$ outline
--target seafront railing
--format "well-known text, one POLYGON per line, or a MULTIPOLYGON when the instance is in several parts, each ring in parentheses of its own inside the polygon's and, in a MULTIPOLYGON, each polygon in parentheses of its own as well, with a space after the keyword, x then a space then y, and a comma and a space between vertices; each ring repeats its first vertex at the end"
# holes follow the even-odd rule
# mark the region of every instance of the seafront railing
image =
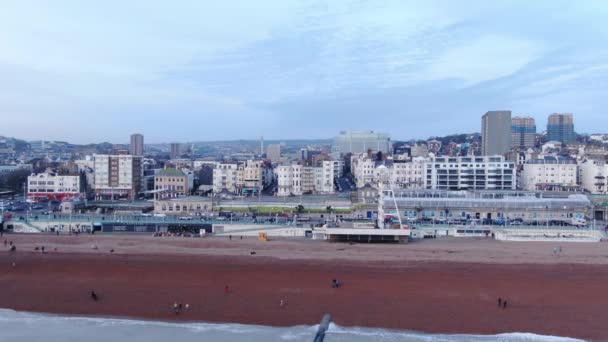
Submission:
POLYGON ((44 215, 40 216, 32 216, 12 219, 16 222, 69 222, 83 222, 105 224, 114 224, 118 223, 127 224, 163 224, 182 225, 205 224, 224 224, 271 225, 289 225, 293 224, 293 220, 289 220, 281 217, 270 220, 266 219, 236 218, 232 219, 228 218, 224 219, 193 217, 186 219, 181 219, 178 217, 166 216, 168 217, 158 217, 107 215, 44 215))

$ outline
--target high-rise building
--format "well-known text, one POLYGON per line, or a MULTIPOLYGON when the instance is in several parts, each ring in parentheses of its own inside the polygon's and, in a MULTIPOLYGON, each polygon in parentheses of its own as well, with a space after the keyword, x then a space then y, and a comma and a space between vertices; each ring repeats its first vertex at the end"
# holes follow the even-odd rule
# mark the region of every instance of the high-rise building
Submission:
POLYGON ((142 134, 136 133, 131 135, 130 140, 130 154, 132 155, 139 156, 143 156, 144 150, 144 137, 142 134))
POLYGON ((350 153, 354 154, 363 153, 367 153, 369 149, 376 153, 379 151, 385 154, 389 154, 392 153, 392 142, 389 134, 379 133, 372 131, 341 131, 337 137, 334 140, 332 147, 332 153, 339 154, 345 154, 350 153))
POLYGON ((535 143, 536 128, 535 119, 531 117, 513 117, 512 120, 511 130, 512 138, 512 147, 519 149, 525 149, 529 148, 534 147, 535 143))
POLYGON ((94 155, 94 178, 95 176, 94 188, 97 199, 117 197, 127 197, 133 199, 140 192, 143 178, 142 157, 127 155, 94 155))
POLYGON ((573 115, 570 113, 555 113, 550 115, 548 119, 547 130, 547 137, 548 141, 556 141, 564 143, 572 142, 576 140, 574 129, 573 115))
POLYGON ((482 118, 482 153, 484 156, 493 155, 503 155, 510 151, 512 143, 511 128, 512 123, 511 116, 511 111, 488 111, 482 118))
POLYGON ((170 158, 172 159, 176 159, 180 158, 181 154, 181 144, 179 143, 171 143, 170 146, 170 158))
POLYGON ((281 160, 281 145, 279 144, 271 144, 267 146, 266 156, 266 160, 267 159, 273 162, 277 162, 281 160))

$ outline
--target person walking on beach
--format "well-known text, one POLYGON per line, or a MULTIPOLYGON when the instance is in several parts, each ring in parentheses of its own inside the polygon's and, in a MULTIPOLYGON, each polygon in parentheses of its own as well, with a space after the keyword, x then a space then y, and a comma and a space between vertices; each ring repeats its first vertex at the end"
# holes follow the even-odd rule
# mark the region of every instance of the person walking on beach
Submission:
POLYGON ((498 301, 498 307, 500 308, 502 305, 502 300, 499 296, 498 301))
POLYGON ((94 301, 98 301, 98 296, 95 291, 91 291, 91 294, 90 295, 92 300, 94 301))
POLYGON ((282 298, 280 301, 280 308, 284 308, 285 306, 285 302, 282 298))
POLYGON ((505 299, 503 302, 503 309, 506 309, 507 307, 507 302, 505 299))
POLYGON ((176 315, 180 314, 179 313, 179 306, 177 302, 176 301, 173 305, 173 310, 176 315))

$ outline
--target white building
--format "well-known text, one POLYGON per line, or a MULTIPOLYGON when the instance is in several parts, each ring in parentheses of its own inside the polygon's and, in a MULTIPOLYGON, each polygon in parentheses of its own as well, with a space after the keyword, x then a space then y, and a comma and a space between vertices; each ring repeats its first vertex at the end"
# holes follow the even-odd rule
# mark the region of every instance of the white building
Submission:
POLYGON ((304 166, 295 164, 278 166, 274 169, 277 177, 278 188, 277 193, 278 196, 283 196, 309 194, 329 194, 334 193, 334 163, 331 161, 323 161, 320 167, 316 167, 304 166))
POLYGON ((142 186, 143 174, 142 161, 142 157, 129 155, 94 155, 94 170, 95 174, 94 189, 96 193, 96 198, 99 199, 109 197, 119 197, 126 196, 133 199, 139 192, 142 186))
POLYGON ((258 160, 248 160, 240 164, 218 164, 213 171, 213 190, 215 194, 225 191, 235 194, 242 195, 255 195, 262 191, 262 189, 272 181, 272 172, 267 171, 267 166, 264 161, 258 160))
POLYGON ((527 161, 524 165, 520 177, 520 185, 523 190, 531 191, 542 190, 557 190, 577 188, 577 163, 573 160, 556 157, 545 156, 541 159, 535 159, 527 161))
POLYGON ((356 154, 351 156, 351 172, 354 178, 356 187, 360 188, 368 184, 373 184, 376 182, 375 171, 376 165, 375 160, 371 158, 366 154, 360 153, 362 154, 356 154))
POLYGON ((397 188, 406 189, 422 189, 424 186, 424 178, 423 178, 425 166, 426 158, 417 157, 410 162, 394 162, 388 169, 392 185, 397 188))
POLYGON ((604 194, 608 193, 608 165, 605 161, 589 159, 579 162, 578 167, 580 185, 582 189, 593 194, 604 194))
POLYGON ((471 157, 432 157, 425 165, 425 173, 424 177, 426 189, 447 190, 516 190, 516 172, 514 162, 506 161, 503 156, 497 156, 471 157))
POLYGON ((60 201, 71 198, 76 197, 80 194, 80 176, 63 176, 47 173, 41 173, 39 174, 33 174, 28 177, 27 186, 27 194, 28 198, 36 200, 45 199, 55 199, 60 201))
POLYGON ((387 159, 386 161, 377 161, 366 154, 359 154, 351 157, 351 171, 355 179, 355 184, 357 188, 361 188, 368 184, 375 185, 378 180, 378 173, 377 166, 384 165, 392 186, 396 188, 409 189, 420 189, 424 187, 423 175, 426 158, 419 157, 415 158, 411 161, 387 159))
POLYGON ((237 189, 237 174, 238 164, 218 164, 216 168, 213 171, 213 192, 217 194, 223 191, 227 191, 231 193, 236 193, 237 189))
POLYGON ((303 166, 294 164, 295 165, 280 165, 275 168, 275 173, 277 178, 277 182, 278 186, 277 193, 278 196, 301 195, 302 193, 302 172, 303 166))

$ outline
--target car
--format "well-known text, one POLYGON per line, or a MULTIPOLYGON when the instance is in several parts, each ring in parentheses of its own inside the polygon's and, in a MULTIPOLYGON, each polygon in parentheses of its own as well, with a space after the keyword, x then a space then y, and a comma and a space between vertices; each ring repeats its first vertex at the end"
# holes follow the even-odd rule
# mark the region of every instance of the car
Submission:
POLYGON ((188 216, 184 216, 177 218, 180 220, 187 220, 185 221, 193 220, 193 218, 188 216))
POLYGON ((31 208, 35 210, 39 210, 44 209, 44 206, 40 205, 35 205, 31 208))
POLYGON ((524 224, 520 221, 512 221, 511 220, 510 225, 513 225, 520 226, 524 224))
POLYGON ((166 214, 159 213, 157 213, 153 215, 155 216, 153 217, 166 217, 166 214))
POLYGON ((43 210, 42 215, 48 215, 51 214, 47 211, 44 211, 43 210))

